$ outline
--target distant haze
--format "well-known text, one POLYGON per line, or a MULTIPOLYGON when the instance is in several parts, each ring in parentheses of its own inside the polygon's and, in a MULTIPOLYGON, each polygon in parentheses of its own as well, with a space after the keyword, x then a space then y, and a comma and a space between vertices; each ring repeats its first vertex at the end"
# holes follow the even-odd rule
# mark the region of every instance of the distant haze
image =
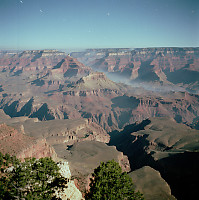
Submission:
POLYGON ((56 48, 60 49, 73 48, 90 48, 123 47, 148 47, 177 46, 181 47, 188 46, 199 46, 199 40, 198 36, 199 28, 199 4, 198 0, 0 0, 0 25, 1 29, 0 34, 0 49, 51 49, 56 48))

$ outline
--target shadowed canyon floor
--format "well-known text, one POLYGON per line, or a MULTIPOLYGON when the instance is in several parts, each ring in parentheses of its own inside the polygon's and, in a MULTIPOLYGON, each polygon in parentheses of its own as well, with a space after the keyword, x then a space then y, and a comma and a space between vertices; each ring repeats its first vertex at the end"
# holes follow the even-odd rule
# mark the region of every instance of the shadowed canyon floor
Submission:
POLYGON ((178 199, 193 199, 197 192, 197 188, 199 160, 199 131, 193 129, 183 124, 176 123, 173 119, 165 118, 150 118, 142 122, 126 126, 123 131, 119 132, 115 131, 111 135, 110 145, 115 145, 119 151, 121 151, 128 156, 132 171, 148 165, 159 171, 164 179, 168 182, 171 187, 173 195, 178 199))

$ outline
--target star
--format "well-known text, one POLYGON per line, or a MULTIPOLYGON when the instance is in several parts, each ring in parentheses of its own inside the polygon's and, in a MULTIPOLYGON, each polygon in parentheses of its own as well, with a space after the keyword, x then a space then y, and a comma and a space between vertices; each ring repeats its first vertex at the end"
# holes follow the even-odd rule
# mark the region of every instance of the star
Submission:
POLYGON ((20 0, 20 3, 24 3, 22 2, 24 1, 20 0))
POLYGON ((43 13, 43 10, 40 9, 40 12, 43 13))

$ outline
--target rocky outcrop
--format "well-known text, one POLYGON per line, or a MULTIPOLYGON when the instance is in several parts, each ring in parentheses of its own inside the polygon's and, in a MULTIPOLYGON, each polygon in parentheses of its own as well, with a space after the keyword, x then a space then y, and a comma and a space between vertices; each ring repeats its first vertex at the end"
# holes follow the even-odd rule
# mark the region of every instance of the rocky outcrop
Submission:
POLYGON ((65 120, 57 120, 41 122, 33 123, 28 122, 23 124, 25 133, 27 134, 36 137, 43 137, 47 139, 48 143, 52 145, 59 144, 71 145, 75 143, 76 142, 78 142, 86 140, 92 140, 99 141, 107 143, 109 142, 109 135, 98 125, 92 122, 90 122, 86 119, 81 119, 71 120, 67 119, 65 120))
POLYGON ((101 93, 103 90, 108 91, 116 91, 117 94, 121 93, 122 88, 124 91, 124 87, 123 89, 122 86, 114 82, 107 78, 105 74, 102 72, 93 72, 95 73, 91 73, 87 76, 83 77, 79 80, 73 85, 70 86, 75 90, 75 89, 81 92, 82 91, 90 91, 88 90, 97 91, 102 90, 101 93))
POLYGON ((45 139, 37 140, 35 138, 27 136, 19 132, 15 129, 5 124, 0 124, 0 150, 3 154, 8 153, 11 155, 16 155, 17 158, 23 159, 29 157, 41 158, 44 157, 51 157, 54 159, 56 158, 56 154, 53 148, 49 145, 45 139))
POLYGON ((91 73, 91 68, 87 67, 81 63, 76 59, 69 56, 67 56, 67 57, 61 60, 57 65, 52 68, 52 74, 57 75, 59 73, 63 73, 64 77, 66 77, 70 78, 74 76, 76 76, 81 77, 89 74, 90 71, 91 73))
POLYGON ((175 200, 176 198, 172 195, 171 194, 171 190, 169 186, 166 181, 162 178, 159 172, 148 166, 146 166, 127 174, 132 178, 135 188, 136 192, 138 190, 143 194, 145 199, 148 200, 175 200))
POLYGON ((30 137, 19 132, 15 129, 5 124, 0 124, 0 152, 4 154, 8 153, 11 155, 15 155, 15 156, 23 161, 26 158, 33 157, 38 159, 41 158, 46 157, 50 157, 54 160, 59 161, 58 165, 60 168, 60 172, 64 177, 68 179, 67 187, 63 192, 59 193, 57 193, 57 196, 64 200, 71 199, 75 200, 79 200, 83 199, 81 193, 77 188, 74 182, 74 180, 71 180, 71 175, 69 167, 68 162, 64 161, 57 157, 57 155, 52 147, 47 143, 46 139, 35 139, 34 137, 30 137))
POLYGON ((73 179, 76 179, 77 184, 81 191, 84 192, 86 187, 87 188, 88 188, 89 182, 89 178, 94 169, 100 165, 100 162, 106 162, 113 159, 119 163, 123 170, 124 171, 130 171, 130 168, 128 158, 121 153, 123 152, 118 152, 115 147, 110 147, 103 143, 94 141, 84 141, 82 142, 75 143, 72 147, 69 147, 66 151, 66 147, 63 145, 54 145, 55 150, 58 156, 59 157, 67 160, 69 163, 73 179))
POLYGON ((69 165, 67 161, 62 160, 58 162, 58 167, 59 165, 61 175, 66 178, 68 179, 67 188, 65 188, 63 192, 59 193, 57 191, 56 195, 57 197, 62 199, 63 200, 69 200, 67 199, 74 200, 81 200, 85 199, 83 198, 81 193, 77 188, 75 184, 74 180, 71 180, 71 173, 69 167, 69 165))
POLYGON ((17 157, 22 159, 30 157, 38 158, 39 160, 39 158, 48 157, 52 157, 52 159, 56 159, 57 156, 56 153, 52 147, 53 146, 50 146, 46 140, 47 139, 38 139, 40 140, 36 140, 36 142, 21 150, 19 154, 17 154, 17 157))

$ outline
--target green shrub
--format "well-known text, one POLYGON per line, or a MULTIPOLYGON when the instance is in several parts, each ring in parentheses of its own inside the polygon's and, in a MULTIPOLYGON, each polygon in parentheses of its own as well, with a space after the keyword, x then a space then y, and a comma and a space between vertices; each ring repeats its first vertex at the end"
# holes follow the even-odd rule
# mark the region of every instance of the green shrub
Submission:
POLYGON ((0 199, 4 200, 13 199, 22 199, 29 200, 35 199, 39 200, 50 199, 57 199, 55 196, 55 191, 62 191, 66 186, 68 180, 62 177, 59 171, 59 168, 55 162, 50 158, 43 158, 39 159, 31 158, 25 159, 25 162, 21 162, 15 157, 10 157, 7 155, 5 156, 10 162, 8 167, 6 166, 7 164, 2 167, 2 171, 0 175, 0 199))
POLYGON ((143 195, 139 192, 135 192, 133 186, 132 179, 128 176, 126 172, 122 173, 122 170, 118 163, 113 160, 112 161, 108 161, 107 163, 102 162, 99 167, 97 167, 92 175, 90 186, 90 190, 86 193, 85 198, 85 199, 90 200, 117 200, 115 199, 122 200, 144 200, 143 195))

